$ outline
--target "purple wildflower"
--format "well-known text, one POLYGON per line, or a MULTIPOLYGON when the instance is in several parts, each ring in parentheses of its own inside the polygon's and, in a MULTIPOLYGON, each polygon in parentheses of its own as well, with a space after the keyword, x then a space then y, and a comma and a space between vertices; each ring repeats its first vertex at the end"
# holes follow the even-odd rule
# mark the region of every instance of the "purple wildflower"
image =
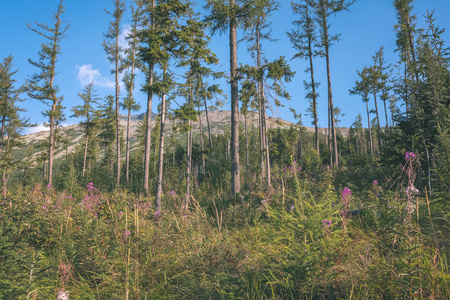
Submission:
POLYGON ((131 235, 131 232, 129 230, 125 230, 124 235, 127 237, 131 235))
POLYGON ((8 181, 6 180, 8 179, 3 179, 4 182, 8 181))
POLYGON ((378 185, 378 181, 377 180, 373 180, 372 184, 373 182, 373 185, 377 186, 375 185, 378 185))
POLYGON ((48 188, 52 188, 53 186, 50 184, 47 185, 48 188))
POLYGON ((322 222, 324 226, 329 227, 331 226, 332 222, 330 220, 324 219, 323 222, 322 222))
POLYGON ((344 188, 342 192, 342 198, 346 198, 350 196, 352 192, 351 191, 349 188, 344 188))
POLYGON ((170 193, 173 194, 175 194, 175 191, 172 190, 170 193))
POLYGON ((415 152, 406 152, 405 155, 405 160, 415 159, 414 158, 416 157, 414 153, 415 152))

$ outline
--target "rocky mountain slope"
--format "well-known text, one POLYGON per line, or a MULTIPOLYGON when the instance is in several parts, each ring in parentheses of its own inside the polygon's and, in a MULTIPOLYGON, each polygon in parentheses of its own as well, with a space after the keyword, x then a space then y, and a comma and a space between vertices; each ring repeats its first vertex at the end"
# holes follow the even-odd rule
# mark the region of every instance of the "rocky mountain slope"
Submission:
MULTIPOLYGON (((55 153, 55 159, 59 158, 66 154, 74 151, 76 146, 83 142, 84 138, 83 128, 78 124, 61 128, 63 138, 69 138, 69 143, 66 149, 58 148, 55 153)), ((222 134, 230 129, 231 112, 226 110, 208 111, 211 125, 211 130, 213 135, 222 134)), ((36 133, 28 134, 23 136, 23 141, 27 148, 36 147, 41 142, 48 139, 48 131, 41 131, 36 133)), ((297 126, 296 124, 279 118, 269 116, 265 118, 267 126, 271 129, 275 128, 288 129, 292 126, 297 126)), ((130 129, 131 142, 136 139, 139 124, 143 121, 144 114, 131 116, 130 129)), ((258 113, 249 113, 247 117, 247 125, 250 127, 258 127, 258 113)), ((166 124, 167 134, 171 133, 174 126, 178 125, 178 121, 167 120, 166 124)), ((204 112, 200 115, 201 119, 203 132, 207 134, 207 128, 206 115, 204 112)), ((123 129, 125 139, 127 121, 126 116, 121 116, 120 125, 123 129)), ((194 126, 193 133, 198 134, 200 130, 198 121, 194 126)), ((35 160, 39 153, 38 148, 32 152, 32 159, 35 160)), ((152 127, 156 126, 155 125, 156 114, 152 115, 152 127)), ((345 135, 349 132, 347 128, 343 128, 339 131, 345 135)), ((27 150, 22 149, 18 152, 24 157, 27 150)), ((240 113, 240 121, 243 126, 244 123, 244 116, 240 113)), ((314 128, 306 127, 306 131, 314 132, 314 128)), ((321 132, 326 133, 325 129, 321 129, 321 132)))

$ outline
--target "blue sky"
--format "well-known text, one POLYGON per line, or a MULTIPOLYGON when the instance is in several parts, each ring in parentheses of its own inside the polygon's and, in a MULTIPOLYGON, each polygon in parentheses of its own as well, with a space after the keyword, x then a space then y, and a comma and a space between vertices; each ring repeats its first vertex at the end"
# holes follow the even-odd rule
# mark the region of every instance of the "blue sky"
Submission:
MULTIPOLYGON (((365 105, 358 96, 350 96, 348 90, 352 88, 357 78, 356 71, 372 63, 372 56, 382 45, 385 49, 385 56, 389 63, 395 64, 399 59, 395 49, 395 32, 393 27, 396 22, 395 12, 391 0, 358 0, 348 12, 342 12, 330 18, 330 34, 341 33, 340 41, 331 48, 331 74, 334 102, 344 113, 340 126, 350 126, 358 114, 365 112, 365 105)), ((98 93, 101 97, 114 93, 114 79, 110 72, 112 66, 107 60, 102 45, 103 35, 107 30, 111 18, 103 9, 113 10, 112 0, 66 0, 63 20, 69 21, 70 25, 66 38, 61 43, 61 53, 57 67, 59 73, 55 81, 60 89, 60 94, 64 96, 63 105, 67 107, 65 124, 78 123, 76 119, 70 118, 72 106, 81 104, 81 100, 77 95, 84 86, 94 79, 98 93)), ((29 58, 35 60, 43 39, 27 28, 26 23, 42 22, 50 25, 52 15, 58 4, 59 0, 1 0, 0 5, 0 25, 2 29, 2 42, 0 46, 0 58, 13 54, 15 67, 18 71, 15 77, 18 85, 38 70, 27 62, 29 58)), ((305 115, 308 104, 303 86, 303 80, 308 79, 308 74, 304 72, 307 62, 299 59, 290 60, 295 53, 285 33, 292 28, 293 17, 289 1, 282 0, 279 11, 274 12, 272 20, 273 36, 277 42, 263 44, 266 57, 269 61, 284 55, 290 62, 293 70, 297 72, 292 82, 285 85, 293 100, 284 103, 286 108, 272 108, 272 114, 290 121, 294 121, 290 107, 303 114, 303 123, 309 127, 312 119, 305 115)), ((450 9, 450 0, 416 0, 414 4, 414 13, 418 16, 417 24, 421 29, 426 27, 424 16, 428 10, 436 9, 435 15, 437 24, 443 28, 448 27, 449 23, 446 15, 450 9)), ((315 62, 316 77, 321 83, 318 109, 320 126, 325 127, 327 123, 327 109, 326 72, 324 59, 318 58, 315 62)), ((228 71, 229 64, 228 34, 212 36, 211 48, 219 57, 222 71, 228 71)), ((39 123, 46 121, 40 113, 47 108, 44 104, 34 100, 27 99, 21 105, 28 109, 27 115, 32 122, 39 123)), ((244 44, 239 44, 238 63, 251 64, 251 59, 244 44)), ((130 11, 127 7, 123 24, 122 43, 130 22, 130 11)), ((142 92, 138 92, 136 99, 144 110, 146 97, 142 92)), ((222 88, 228 94, 230 89, 222 79, 222 88)), ((143 83, 144 77, 141 73, 138 78, 139 84, 143 83)), ((448 41, 450 37, 450 32, 446 32, 444 38, 448 41)), ((229 109, 229 99, 224 109, 229 109)), ((156 111, 156 100, 152 111, 156 111)), ((122 88, 121 95, 126 96, 122 88)), ((371 99, 371 107, 375 105, 371 99)), ((126 0, 128 7, 130 0, 126 0)), ((197 1, 201 4, 205 1, 197 1)))

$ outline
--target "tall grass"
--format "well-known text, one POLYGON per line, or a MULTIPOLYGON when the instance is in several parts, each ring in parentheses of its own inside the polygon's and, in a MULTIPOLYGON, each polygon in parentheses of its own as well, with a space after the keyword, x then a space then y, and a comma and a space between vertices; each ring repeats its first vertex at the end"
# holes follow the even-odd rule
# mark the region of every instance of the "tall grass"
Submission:
POLYGON ((78 198, 50 187, 17 188, 14 193, 9 192, 0 206, 0 299, 55 299, 58 291, 68 291, 71 299, 450 299, 447 248, 440 242, 447 234, 439 229, 447 221, 433 211, 433 203, 423 194, 416 198, 418 204, 413 213, 408 214, 406 194, 389 190, 381 184, 368 184, 369 188, 353 189, 347 204, 341 200, 341 186, 336 186, 333 173, 308 174, 293 163, 286 170, 274 168, 274 187, 263 189, 256 180, 243 190, 241 197, 230 197, 216 182, 214 191, 205 180, 197 186, 189 211, 182 210, 182 196, 177 190, 164 196, 164 212, 156 215, 151 201, 123 190, 108 193, 100 191, 90 184, 78 198))

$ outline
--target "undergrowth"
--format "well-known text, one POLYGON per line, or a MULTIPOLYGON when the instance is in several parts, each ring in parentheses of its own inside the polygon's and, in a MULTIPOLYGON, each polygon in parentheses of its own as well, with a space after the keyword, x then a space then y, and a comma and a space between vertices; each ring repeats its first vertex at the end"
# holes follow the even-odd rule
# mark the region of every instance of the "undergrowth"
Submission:
POLYGON ((194 194, 188 211, 182 210, 183 196, 170 191, 164 197, 164 211, 160 214, 154 212, 153 202, 121 189, 110 193, 100 191, 92 184, 88 185, 82 197, 77 197, 51 187, 17 188, 0 202, 0 299, 54 299, 59 291, 69 292, 71 299, 450 299, 448 260, 448 214, 433 209, 433 200, 423 193, 415 197, 413 211, 404 193, 391 190, 374 180, 361 190, 336 185, 332 173, 326 172, 315 178, 300 169, 294 161, 290 167, 274 172, 274 186, 263 188, 257 184, 244 190, 240 197, 231 197, 221 190, 210 193, 207 185, 200 185, 194 194))

